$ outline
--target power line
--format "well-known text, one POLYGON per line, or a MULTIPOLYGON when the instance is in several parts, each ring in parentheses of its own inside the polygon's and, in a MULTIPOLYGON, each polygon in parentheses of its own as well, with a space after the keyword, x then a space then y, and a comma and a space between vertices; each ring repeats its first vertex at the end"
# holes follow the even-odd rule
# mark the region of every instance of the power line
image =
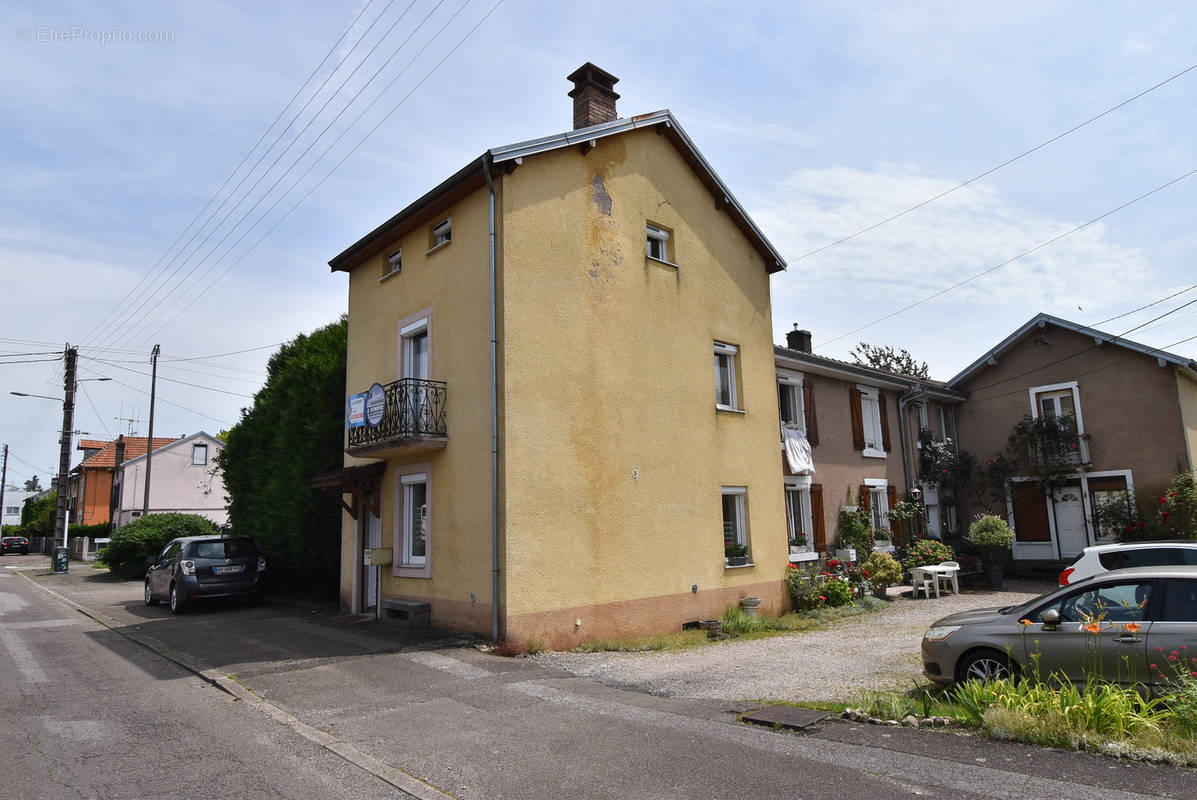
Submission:
MULTIPOLYGON (((413 0, 354 68, 346 76, 333 92, 329 94, 324 103, 306 123, 300 131, 294 135, 283 149, 238 200, 212 228, 204 238, 179 264, 175 269, 149 296, 146 305, 157 297, 159 293, 200 251, 224 225, 233 214, 250 196, 262 181, 271 173, 281 160, 320 116, 332 101, 336 99, 349 80, 353 78, 379 46, 385 41, 388 34, 400 23, 417 1, 413 0)), ((116 332, 125 327, 130 335, 148 316, 159 311, 162 305, 197 268, 250 216, 257 207, 308 151, 304 150, 284 171, 270 188, 228 229, 217 243, 169 290, 140 317, 132 323, 123 323, 117 327, 116 332)), ((294 117, 287 127, 263 153, 254 166, 242 179, 221 205, 213 214, 213 218, 238 191, 270 151, 281 139, 303 112, 336 71, 336 69, 325 82, 294 117)), ((338 65, 338 69, 395 1, 391 0, 350 51, 338 65)), ((341 112, 335 115, 329 126, 335 123, 358 95, 355 95, 341 112)), ((184 248, 188 246, 203 229, 200 228, 184 248)), ((323 132, 309 145, 308 149, 323 136, 323 132)), ((359 95, 373 79, 372 77, 359 91, 359 95)), ((402 43, 396 51, 403 47, 402 43)), ((443 0, 439 0, 438 7, 443 0)), ((171 262, 177 260, 178 255, 171 262)))
POLYGON ((884 225, 936 201, 1009 165, 1055 142, 1138 99, 1197 68, 1196 63, 1130 98, 1047 140, 1038 145, 930 198, 872 225, 788 261, 786 266, 841 244, 884 225))
POLYGON ((1039 250, 1049 246, 1062 239, 1110 216, 1197 173, 1197 169, 1190 171, 1080 225, 1074 227, 1010 258, 908 305, 831 339, 818 343, 820 347, 850 336, 901 314, 993 272, 1039 250))
POLYGON ((113 438, 102 416, 98 411, 92 399, 88 393, 84 384, 80 382, 78 385, 85 398, 95 414, 109 439, 113 438))
POLYGON ((61 356, 56 358, 36 359, 13 361, 0 361, 0 365, 11 364, 41 363, 57 361, 61 361, 61 356))
MULTIPOLYGON (((225 427, 231 427, 231 424, 226 421, 219 419, 158 396, 155 400, 167 404, 188 412, 217 422, 225 427)), ((136 387, 122 382, 114 378, 111 380, 119 385, 144 395, 148 397, 150 393, 136 387)), ((87 370, 94 374, 98 374, 91 370, 87 370)))
POLYGON ((1101 325, 1133 314, 1168 300, 1197 288, 1197 283, 1186 288, 1173 293, 1165 297, 1134 309, 1098 322, 1092 323, 1092 325, 1101 325))
MULTIPOLYGON (((292 97, 266 129, 263 132, 259 138, 247 152, 240 162, 229 175, 218 189, 207 202, 205 205, 185 227, 154 265, 138 283, 129 292, 117 305, 117 306, 96 325, 92 329, 84 339, 90 339, 94 335, 98 335, 104 325, 114 314, 118 312, 123 305, 137 289, 158 267, 166 257, 175 247, 191 228, 199 218, 203 215, 232 179, 245 164, 256 149, 287 111, 319 71, 336 49, 350 32, 367 9, 373 2, 373 0, 368 0, 361 10, 342 34, 339 38, 320 61, 292 97)), ((264 157, 279 139, 276 139, 262 154, 257 163, 246 175, 251 174, 264 157)), ((356 43, 341 61, 337 65, 330 74, 329 78, 338 71, 343 62, 353 51, 356 47, 356 43)), ((284 133, 303 110, 302 108, 293 119, 284 129, 284 133)), ((320 88, 313 94, 313 99, 325 85, 323 83, 320 88)), ((359 39, 359 43, 369 31, 370 28, 368 28, 359 39)), ((204 222, 197 231, 201 230, 208 223, 204 222)), ((213 212, 213 216, 219 212, 219 207, 216 212, 213 212)), ((383 13, 387 10, 384 8, 383 13)), ((325 81, 327 84, 328 77, 325 81)), ((304 109, 308 106, 305 104, 304 109)), ((195 238, 193 234, 192 240, 195 238)), ((178 254, 176 253, 176 259, 178 254)))
MULTIPOLYGON (((186 386, 248 399, 252 399, 253 396, 217 388, 159 376, 158 380, 184 385, 186 386)), ((149 373, 141 372, 115 363, 92 357, 85 357, 87 360, 113 367, 128 372, 146 377, 151 377, 149 373)))
MULTIPOLYGON (((167 327, 252 252, 337 170, 383 124, 403 105, 406 100, 428 80, 436 71, 502 4, 504 0, 499 0, 487 12, 413 88, 359 141, 260 237, 221 273, 181 308, 150 337, 155 336, 167 327)), ((282 194, 257 222, 240 237, 213 266, 217 265, 277 206, 279 202, 298 186, 325 154, 341 140, 364 114, 373 106, 400 76, 396 76, 386 88, 359 115, 290 188, 282 194)), ((450 23, 467 5, 468 1, 449 19, 450 23)), ((433 38, 433 41, 447 27, 448 21, 433 38)), ((431 40, 418 54, 416 58, 431 44, 431 40)), ((414 62, 414 57, 404 69, 414 62)))

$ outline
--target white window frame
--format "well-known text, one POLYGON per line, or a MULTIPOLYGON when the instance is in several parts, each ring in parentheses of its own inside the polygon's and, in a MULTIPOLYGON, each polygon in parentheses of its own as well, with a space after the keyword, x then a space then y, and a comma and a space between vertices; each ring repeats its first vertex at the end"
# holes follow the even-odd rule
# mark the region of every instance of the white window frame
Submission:
POLYGON ((401 476, 400 483, 403 493, 403 508, 402 531, 403 547, 402 552, 403 564, 409 566, 424 566, 427 560, 428 540, 427 511, 429 503, 427 475, 422 472, 401 476), (413 555, 414 535, 412 524, 411 504, 415 486, 423 486, 425 495, 425 502, 421 504, 421 523, 423 527, 424 549, 424 555, 413 555))
POLYGON ((863 481, 869 492, 869 511, 872 522, 879 523, 870 525, 874 529, 881 529, 892 533, 889 518, 885 515, 889 512, 888 495, 888 481, 884 479, 875 479, 867 478, 863 481))
POLYGON ((1040 402, 1040 395, 1052 395, 1059 396, 1067 393, 1071 393, 1075 415, 1075 421, 1079 438, 1079 456, 1081 463, 1089 463, 1088 441, 1083 437, 1085 433, 1079 393, 1079 385, 1077 381, 1066 382, 1032 387, 1028 388, 1032 419, 1039 420, 1041 411, 1040 402))
POLYGON ((856 388, 860 393, 862 428, 863 437, 866 445, 862 453, 865 457, 884 458, 888 455, 884 448, 884 438, 882 434, 879 397, 881 392, 878 388, 858 384, 856 388), (873 446, 870 446, 870 433, 873 433, 873 446))
POLYGON ((801 430, 806 434, 806 426, 803 385, 803 373, 781 370, 777 370, 777 379, 779 398, 779 421, 782 426, 789 424, 801 430), (791 405, 794 410, 796 418, 789 423, 781 417, 782 407, 781 398, 783 393, 788 393, 791 398, 791 405))
POLYGON ((1121 477, 1125 479, 1128 495, 1133 503, 1135 495, 1133 472, 1129 469, 1122 469, 1118 470, 1107 470, 1081 474, 1082 488, 1082 501, 1084 505, 1086 516, 1086 521, 1091 540, 1096 544, 1113 542, 1112 538, 1101 538, 1092 518, 1092 510, 1093 506, 1089 479, 1096 478, 1121 477))
POLYGON ((400 329, 400 337, 403 350, 402 361, 402 378, 416 378, 421 376, 411 374, 415 355, 413 343, 418 337, 423 337, 425 342, 425 348, 426 374, 421 378, 426 380, 431 373, 431 351, 428 318, 424 318, 400 329))
POLYGON ((810 491, 812 480, 811 476, 787 476, 784 480, 784 494, 787 525, 787 542, 794 537, 796 533, 802 533, 807 539, 806 545, 790 552, 790 561, 816 560, 819 556, 815 548, 813 509, 810 491), (798 502, 798 519, 794 513, 794 502, 798 502))
POLYGON ((430 247, 428 253, 432 252, 446 246, 452 242, 452 222, 450 216, 440 222, 433 225, 430 230, 430 247))
POLYGON ((929 412, 925 401, 917 404, 916 408, 917 420, 919 428, 919 432, 926 430, 930 431, 930 427, 929 412))
POLYGON ((208 445, 205 443, 196 443, 192 445, 191 464, 194 466, 206 466, 209 462, 208 445), (203 455, 203 459, 199 461, 196 460, 197 453, 202 451, 203 455))
POLYGON ((670 231, 657 226, 651 223, 646 223, 646 255, 649 259, 676 266, 670 256, 669 249, 670 231))
MULTIPOLYGON (((723 542, 726 546, 726 522, 723 518, 723 498, 730 497, 735 498, 735 516, 734 523, 736 527, 735 534, 736 543, 749 548, 749 543, 747 527, 746 500, 747 490, 746 486, 722 486, 721 491, 721 521, 723 528, 723 542)), ((751 548, 748 549, 749 565, 752 561, 751 548)))
POLYGON ((716 408, 725 411, 740 411, 736 376, 739 347, 716 340, 714 344, 716 391, 716 408), (720 376, 721 368, 719 364, 719 357, 725 357, 727 367, 726 372, 729 404, 720 403, 720 376))
POLYGON ((402 248, 398 248, 386 256, 387 270, 382 277, 385 278, 402 271, 402 248))

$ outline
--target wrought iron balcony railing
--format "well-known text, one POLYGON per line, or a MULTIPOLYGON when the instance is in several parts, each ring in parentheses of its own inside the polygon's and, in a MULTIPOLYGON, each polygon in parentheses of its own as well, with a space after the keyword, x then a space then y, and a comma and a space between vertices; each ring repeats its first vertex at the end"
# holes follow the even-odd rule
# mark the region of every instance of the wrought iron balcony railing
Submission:
POLYGON ((445 409, 447 386, 445 382, 421 379, 406 378, 384 385, 385 409, 377 425, 365 424, 348 428, 348 448, 375 450, 426 440, 444 439, 447 435, 445 409))

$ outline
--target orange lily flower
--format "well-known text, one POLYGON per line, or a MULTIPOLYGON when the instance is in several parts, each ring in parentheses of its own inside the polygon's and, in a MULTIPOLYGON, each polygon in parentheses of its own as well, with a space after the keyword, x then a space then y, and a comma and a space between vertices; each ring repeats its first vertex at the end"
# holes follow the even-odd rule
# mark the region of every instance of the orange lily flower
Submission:
POLYGON ((1018 621, 1019 625, 1028 626, 1033 624, 1031 620, 1025 618, 1018 621))
POLYGON ((1124 625, 1124 630, 1129 633, 1136 633, 1141 630, 1141 626, 1135 622, 1131 622, 1124 625))
POLYGON ((1100 633, 1100 628, 1098 624, 1094 622, 1082 626, 1082 630, 1083 630, 1089 633, 1096 634, 1100 633))

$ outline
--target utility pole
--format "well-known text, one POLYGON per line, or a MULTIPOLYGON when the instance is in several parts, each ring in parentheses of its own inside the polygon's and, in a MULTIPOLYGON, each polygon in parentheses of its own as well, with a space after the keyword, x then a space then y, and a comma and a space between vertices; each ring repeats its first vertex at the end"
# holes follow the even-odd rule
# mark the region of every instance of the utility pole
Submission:
POLYGON ((0 469, 0 530, 2 530, 4 510, 4 497, 6 482, 7 465, 8 455, 8 444, 3 445, 3 465, 0 469))
POLYGON ((62 546, 67 547, 68 531, 68 476, 71 453, 71 439, 73 431, 73 419, 74 397, 76 386, 76 372, 77 348, 71 347, 68 342, 64 355, 64 379, 63 426, 62 430, 56 511, 56 530, 61 530, 63 539, 62 546))
POLYGON ((150 501, 151 466, 153 446, 154 419, 156 384, 156 367, 160 349, 159 345, 155 344, 152 351, 152 376, 150 401, 149 426, 146 460, 146 470, 142 516, 143 518, 149 513, 150 501))

